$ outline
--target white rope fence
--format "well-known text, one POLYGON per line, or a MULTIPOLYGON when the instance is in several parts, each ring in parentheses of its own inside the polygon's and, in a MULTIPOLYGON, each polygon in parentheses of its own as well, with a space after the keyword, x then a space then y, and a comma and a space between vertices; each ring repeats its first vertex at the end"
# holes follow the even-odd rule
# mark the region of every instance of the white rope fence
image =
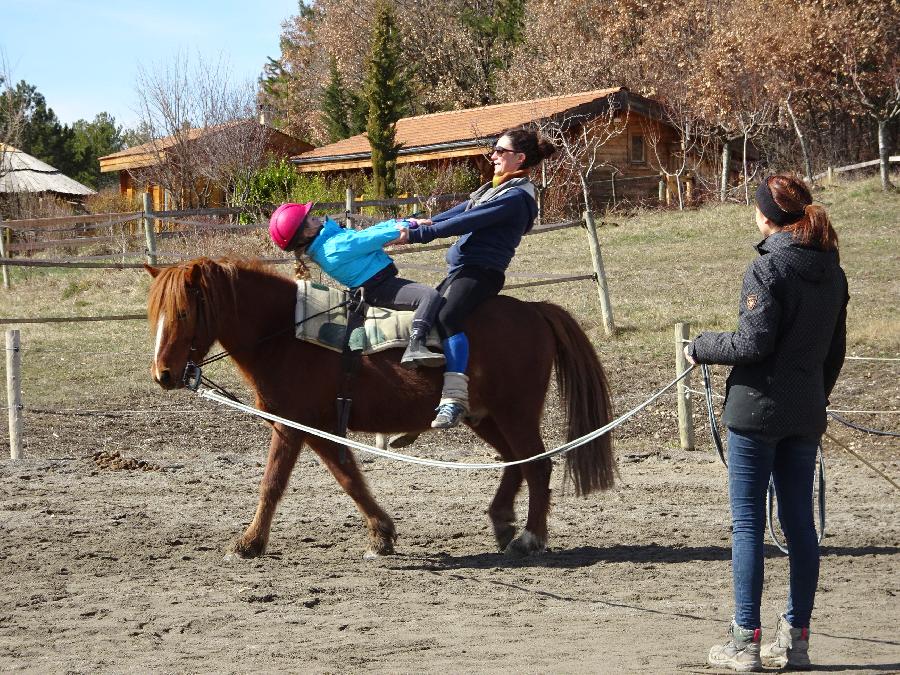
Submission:
POLYGON ((425 466, 453 469, 476 470, 491 470, 524 464, 563 454, 587 443, 613 430, 651 404, 691 372, 691 367, 641 404, 604 426, 558 447, 525 459, 506 462, 476 463, 443 461, 417 457, 380 449, 366 444, 361 443, 290 420, 229 399, 210 389, 202 389, 197 392, 200 396, 220 403, 224 405, 300 431, 367 453, 393 460, 425 466))

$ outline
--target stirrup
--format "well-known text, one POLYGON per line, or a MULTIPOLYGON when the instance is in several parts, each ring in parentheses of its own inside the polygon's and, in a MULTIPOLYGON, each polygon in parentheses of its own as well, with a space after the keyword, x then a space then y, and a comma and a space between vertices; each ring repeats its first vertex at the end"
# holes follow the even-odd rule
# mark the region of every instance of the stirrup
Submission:
POLYGON ((437 414, 431 424, 432 428, 448 429, 458 426, 464 416, 467 412, 466 408, 461 404, 456 402, 442 403, 436 408, 437 414))

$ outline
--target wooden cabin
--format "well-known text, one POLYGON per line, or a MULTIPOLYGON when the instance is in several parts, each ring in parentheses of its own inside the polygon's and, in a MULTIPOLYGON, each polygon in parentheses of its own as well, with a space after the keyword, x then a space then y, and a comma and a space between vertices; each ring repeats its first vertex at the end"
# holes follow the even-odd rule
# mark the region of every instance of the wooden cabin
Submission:
MULTIPOLYGON (((584 125, 609 126, 611 120, 622 127, 602 146, 589 179, 592 202, 602 204, 624 200, 656 203, 660 198, 661 187, 659 161, 668 168, 679 147, 678 132, 665 122, 659 103, 621 87, 403 118, 397 122, 396 137, 402 147, 397 160, 398 165, 417 164, 440 169, 453 162, 465 162, 474 167, 486 182, 492 176, 493 168, 488 158, 492 146, 504 130, 526 124, 562 128, 574 140, 584 125)), ((338 178, 350 172, 371 171, 371 151, 366 135, 361 134, 299 154, 291 159, 299 172, 318 172, 338 178)), ((664 181, 662 199, 670 198, 674 186, 664 181)), ((540 185, 541 175, 534 175, 533 181, 540 185)))
POLYGON ((177 137, 172 135, 99 158, 101 172, 118 172, 120 191, 130 201, 146 191, 151 194, 153 211, 161 211, 180 206, 187 208, 224 206, 224 186, 212 184, 199 178, 193 178, 193 189, 188 185, 182 186, 180 195, 171 195, 153 179, 153 168, 164 162, 177 162, 176 152, 190 152, 193 146, 201 153, 201 143, 226 143, 242 134, 259 134, 260 127, 264 129, 264 153, 276 157, 288 157, 311 150, 315 146, 249 118, 201 129, 197 128, 188 129, 177 137))

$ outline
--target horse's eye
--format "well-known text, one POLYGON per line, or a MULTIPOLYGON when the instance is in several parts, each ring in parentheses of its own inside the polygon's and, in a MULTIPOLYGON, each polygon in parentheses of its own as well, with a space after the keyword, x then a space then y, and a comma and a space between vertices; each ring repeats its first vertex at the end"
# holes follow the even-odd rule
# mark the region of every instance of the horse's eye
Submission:
POLYGON ((183 310, 178 312, 176 316, 178 320, 183 321, 187 318, 187 312, 183 310))

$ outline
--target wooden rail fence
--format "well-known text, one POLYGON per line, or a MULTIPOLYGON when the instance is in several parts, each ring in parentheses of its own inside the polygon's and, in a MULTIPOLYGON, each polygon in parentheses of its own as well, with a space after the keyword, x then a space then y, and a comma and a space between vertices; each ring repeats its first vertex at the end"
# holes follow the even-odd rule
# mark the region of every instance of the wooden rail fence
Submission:
MULTIPOLYGON (((125 257, 145 257, 148 264, 158 265, 160 257, 171 262, 161 264, 176 264, 188 257, 164 253, 157 248, 160 240, 193 235, 201 231, 250 231, 265 228, 267 224, 206 223, 195 218, 212 216, 221 217, 238 215, 247 211, 239 208, 220 208, 177 210, 153 212, 150 207, 149 195, 145 195, 143 211, 122 214, 105 214, 0 222, 0 266, 3 272, 4 284, 8 288, 8 267, 13 266, 95 269, 140 269, 143 263, 125 261, 125 257), (56 248, 70 249, 119 242, 124 250, 120 253, 71 259, 48 259, 12 258, 12 252, 31 252, 56 248), (51 233, 79 233, 85 235, 11 243, 7 240, 10 233, 51 233), (131 230, 97 237, 94 230, 105 227, 111 228, 135 222, 141 222, 140 232, 131 230), (159 223, 167 219, 182 229, 163 230, 159 223), (121 262, 104 262, 102 258, 118 257, 121 262), (139 247, 142 238, 145 245, 144 251, 132 250, 139 247)), ((594 271, 563 275, 548 273, 507 273, 509 277, 524 277, 529 280, 505 286, 509 290, 593 279, 597 285, 604 327, 607 335, 612 335, 615 329, 606 278, 594 216, 586 211, 581 219, 535 226, 526 236, 531 236, 579 226, 586 230, 594 271)), ((441 195, 427 199, 419 196, 381 200, 357 200, 348 188, 345 203, 334 202, 317 204, 319 210, 330 211, 344 206, 343 218, 348 226, 358 226, 370 218, 359 213, 360 208, 370 207, 393 208, 418 204, 454 201, 468 196, 461 194, 441 195)), ((133 314, 101 317, 0 318, 0 324, 15 324, 37 322, 124 320, 141 318, 133 314)), ((401 246, 391 249, 391 255, 396 256, 450 248, 452 241, 426 245, 401 246)), ((293 257, 285 258, 262 258, 267 262, 279 264, 293 262, 293 257)))

